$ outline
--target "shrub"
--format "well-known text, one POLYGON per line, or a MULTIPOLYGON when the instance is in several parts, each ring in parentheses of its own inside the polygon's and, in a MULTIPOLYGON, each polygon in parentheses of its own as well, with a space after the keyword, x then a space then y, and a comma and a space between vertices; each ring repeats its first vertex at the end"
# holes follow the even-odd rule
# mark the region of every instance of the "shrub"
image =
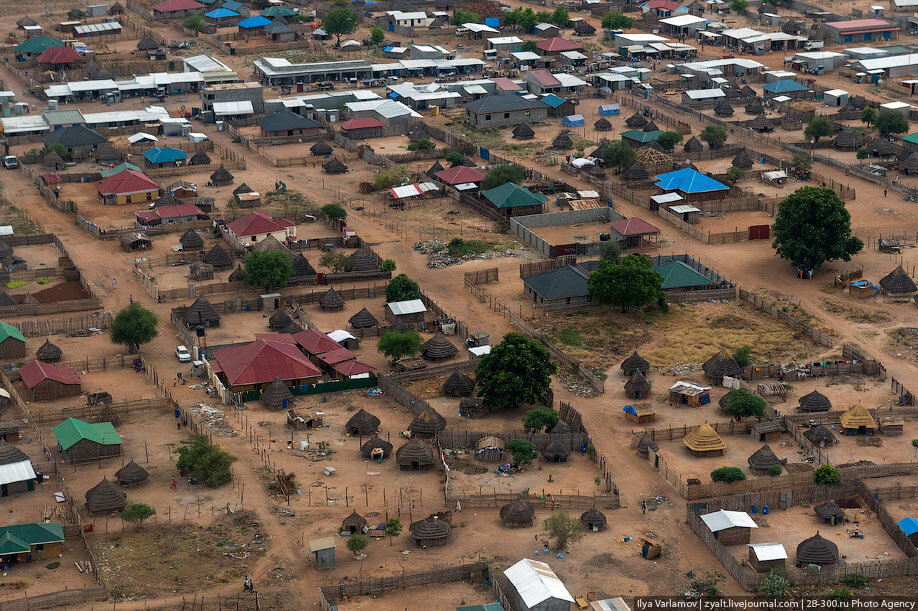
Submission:
POLYGON ((732 389, 728 394, 728 400, 724 412, 735 418, 756 417, 761 418, 765 416, 765 412, 766 404, 763 398, 755 394, 744 388, 732 389))
POLYGON ((49 278, 41 278, 36 281, 36 282, 41 285, 45 285, 51 283, 53 279, 49 278))
POLYGON ((833 589, 828 592, 829 597, 840 601, 840 600, 849 598, 854 594, 849 588, 845 587, 839 587, 833 589))
POLYGON ((768 474, 773 477, 777 477, 781 475, 783 471, 783 466, 778 464, 770 466, 768 470, 768 474))
POLYGON ((736 182, 741 179, 745 176, 745 172, 741 169, 736 167, 730 167, 726 173, 727 180, 731 182, 736 182))
POLYGON ((740 468, 736 467, 721 467, 711 472, 710 476, 713 482, 731 483, 732 482, 745 480, 746 476, 740 468))
POLYGON ((348 537, 346 544, 347 549, 356 556, 369 545, 369 539, 366 535, 360 534, 353 534, 348 537))
POLYGON ((410 143, 407 147, 408 151, 427 150, 433 150, 436 145, 431 140, 427 139, 422 139, 410 143))
POLYGON ((559 420, 559 413, 548 407, 539 407, 534 409, 527 411, 523 418, 524 429, 528 432, 533 433, 537 433, 543 430, 546 432, 552 428, 559 420))
POLYGON ((322 206, 319 211, 319 217, 324 220, 341 221, 345 221, 347 217, 347 212, 341 205, 332 203, 333 204, 327 204, 322 206))
POLYGON ((819 485, 833 485, 841 483, 842 479, 840 471, 832 465, 823 465, 814 470, 813 475, 814 484, 819 485))
POLYGON ((184 446, 175 450, 179 455, 179 459, 176 464, 178 470, 184 469, 197 479, 205 482, 213 489, 230 482, 233 478, 229 466, 237 459, 210 442, 208 435, 195 435, 190 445, 184 446))
POLYGON ((391 272, 396 270, 396 262, 391 259, 385 259, 380 265, 379 271, 384 272, 391 272))
POLYGON ((537 456, 535 446, 531 443, 527 441, 519 439, 514 439, 506 443, 506 450, 512 454, 515 462, 519 464, 529 464, 537 456))
POLYGON ((844 576, 842 580, 844 584, 853 588, 860 589, 865 587, 868 583, 868 578, 864 574, 858 573, 852 573, 844 576))
POLYGON ((122 519, 130 523, 136 527, 142 526, 143 521, 155 515, 155 509, 146 504, 140 503, 137 503, 126 506, 122 511, 121 515, 122 519))
POLYGON ((733 358, 741 368, 744 368, 750 364, 750 360, 749 357, 751 353, 752 348, 748 346, 744 346, 739 348, 734 352, 732 356, 733 358))
POLYGON ((28 284, 28 282, 19 280, 15 281, 11 281, 6 283, 6 287, 12 289, 18 288, 24 286, 28 284))
POLYGON ((199 15, 193 15, 184 19, 182 23, 183 27, 198 32, 202 32, 206 29, 206 25, 205 21, 203 17, 199 15))
POLYGON ((782 567, 773 567, 760 587, 760 591, 766 595, 773 598, 778 598, 783 596, 784 590, 788 587, 789 583, 786 577, 786 570, 782 567))
POLYGON ((450 163, 452 167, 457 166, 461 164, 465 161, 465 156, 461 153, 457 151, 451 151, 445 156, 445 160, 450 163))

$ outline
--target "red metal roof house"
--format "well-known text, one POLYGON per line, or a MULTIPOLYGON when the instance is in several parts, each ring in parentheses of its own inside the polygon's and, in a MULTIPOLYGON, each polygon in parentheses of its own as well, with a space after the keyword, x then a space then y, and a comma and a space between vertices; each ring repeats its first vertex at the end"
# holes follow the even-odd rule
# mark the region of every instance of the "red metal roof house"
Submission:
POLYGON ((166 0, 152 6, 155 15, 159 16, 161 15, 170 18, 178 18, 203 13, 205 5, 194 0, 166 0))
POLYGON ((283 243, 289 238, 295 238, 295 223, 286 219, 273 217, 269 212, 258 210, 248 214, 227 224, 227 228, 244 246, 250 246, 271 236, 283 243))
POLYGON ((98 187, 99 197, 103 204, 118 204, 147 202, 160 198, 161 192, 159 185, 142 173, 134 170, 127 169, 101 180, 98 187))
POLYGON ((297 333, 292 336, 297 345, 308 355, 314 356, 341 349, 340 345, 325 334, 315 329, 308 329, 297 333))
POLYGON ((216 350, 213 356, 212 365, 217 374, 232 392, 237 393, 254 390, 261 390, 278 376, 287 386, 297 386, 316 383, 321 376, 320 370, 301 352, 292 336, 285 334, 256 334, 255 341, 242 345, 216 350))
POLYGON ((541 50, 545 54, 549 55, 556 54, 567 51, 581 50, 583 47, 579 44, 560 37, 546 38, 548 39, 539 40, 536 44, 537 48, 541 50))
POLYGON ((369 117, 363 117, 361 118, 354 118, 344 122, 339 125, 339 129, 350 139, 364 139, 378 137, 382 137, 383 127, 383 123, 376 119, 369 117))
POLYGON ((36 58, 36 61, 41 64, 47 64, 55 68, 65 68, 83 61, 82 56, 70 47, 65 46, 63 47, 51 47, 47 49, 36 58))
POLYGON ((618 234, 624 241, 624 248, 641 248, 644 244, 645 239, 649 244, 656 244, 659 233, 659 229, 641 218, 635 217, 612 222, 611 227, 613 235, 618 234))
POLYGON ((455 185, 469 183, 479 183, 485 179, 485 174, 476 168, 472 168, 464 166, 458 166, 435 173, 434 177, 448 185, 455 185))
POLYGON ((201 210, 194 203, 183 203, 174 205, 158 206, 154 209, 140 210, 135 213, 137 222, 142 225, 152 226, 208 219, 208 215, 201 210))
POLYGON ((20 369, 20 375, 31 401, 50 400, 80 395, 82 391, 81 386, 81 379, 73 368, 52 365, 35 359, 20 369))
POLYGON ((821 23, 820 29, 828 40, 841 43, 873 42, 881 40, 885 41, 897 39, 899 28, 888 21, 881 19, 860 19, 854 20, 821 23))

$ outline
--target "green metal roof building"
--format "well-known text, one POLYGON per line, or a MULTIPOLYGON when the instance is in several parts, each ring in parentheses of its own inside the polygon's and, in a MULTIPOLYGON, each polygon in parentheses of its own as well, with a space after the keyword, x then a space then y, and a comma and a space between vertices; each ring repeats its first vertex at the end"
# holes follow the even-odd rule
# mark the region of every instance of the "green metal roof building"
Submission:
POLYGON ((710 286, 716 283, 710 279, 681 261, 671 261, 652 268, 663 277, 662 289, 667 290, 695 290, 710 286))
POLYGON ((658 139, 664 132, 663 130, 658 130, 647 132, 638 129, 634 129, 621 133, 622 139, 630 144, 647 144, 658 139))
POLYGON ((73 418, 69 418, 52 429, 54 435, 58 443, 58 449, 70 462, 119 455, 121 451, 122 440, 110 422, 96 423, 89 423, 73 418))
POLYGON ((103 178, 107 178, 128 169, 133 170, 138 172, 142 172, 140 167, 135 165, 128 162, 123 162, 113 167, 108 169, 104 169, 100 170, 100 174, 103 178))
POLYGON ((49 48, 60 47, 66 46, 62 41, 53 37, 45 35, 40 35, 28 39, 13 48, 16 54, 27 58, 36 57, 49 48))
POLYGON ((17 358, 24 358, 26 355, 26 340, 19 329, 7 323, 0 322, 0 360, 5 360, 17 358))
POLYGON ((498 187, 482 192, 483 196, 489 201, 503 214, 507 216, 520 216, 538 214, 542 214, 542 205, 548 198, 542 194, 533 192, 512 182, 508 182, 498 187))
POLYGON ((12 560, 26 560, 17 558, 20 554, 33 554, 33 560, 38 560, 43 555, 45 559, 57 557, 61 552, 61 545, 64 540, 63 529, 61 523, 28 523, 0 527, 0 557, 5 562, 12 560))

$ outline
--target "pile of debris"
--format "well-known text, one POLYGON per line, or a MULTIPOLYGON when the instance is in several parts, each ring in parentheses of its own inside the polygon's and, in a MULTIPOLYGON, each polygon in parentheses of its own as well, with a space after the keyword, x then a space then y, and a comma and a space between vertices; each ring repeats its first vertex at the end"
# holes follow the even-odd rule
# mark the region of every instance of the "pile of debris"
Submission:
POLYGON ((583 398, 592 398, 598 396, 598 394, 591 385, 590 385, 582 378, 567 370, 560 370, 557 375, 558 379, 561 383, 568 391, 577 396, 583 398))
POLYGON ((458 257, 453 257, 448 254, 448 242, 441 240, 429 240, 414 243, 414 249, 420 253, 428 255, 428 267, 441 269, 451 265, 459 264, 465 261, 497 258, 518 256, 518 250, 522 247, 518 242, 514 242, 508 247, 475 254, 471 254, 458 257))
POLYGON ((691 363, 676 363, 668 368, 659 368, 660 372, 664 375, 675 376, 680 376, 692 373, 701 369, 702 363, 693 362, 691 363))
POLYGON ((191 412, 194 416, 198 416, 205 427, 218 434, 225 437, 233 437, 238 434, 232 427, 225 423, 225 415, 223 411, 212 406, 202 402, 192 407, 191 412))

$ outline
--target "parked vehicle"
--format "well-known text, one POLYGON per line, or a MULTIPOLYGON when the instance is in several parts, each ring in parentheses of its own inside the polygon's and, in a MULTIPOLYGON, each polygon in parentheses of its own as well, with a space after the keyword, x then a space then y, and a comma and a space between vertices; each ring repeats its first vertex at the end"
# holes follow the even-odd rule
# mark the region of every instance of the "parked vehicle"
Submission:
POLYGON ((2 162, 3 167, 7 169, 14 169, 19 167, 19 163, 18 158, 14 155, 7 155, 0 158, 0 162, 2 162))
POLYGON ((188 349, 184 345, 180 345, 176 347, 175 353, 180 363, 181 362, 189 362, 192 360, 192 356, 188 349))

